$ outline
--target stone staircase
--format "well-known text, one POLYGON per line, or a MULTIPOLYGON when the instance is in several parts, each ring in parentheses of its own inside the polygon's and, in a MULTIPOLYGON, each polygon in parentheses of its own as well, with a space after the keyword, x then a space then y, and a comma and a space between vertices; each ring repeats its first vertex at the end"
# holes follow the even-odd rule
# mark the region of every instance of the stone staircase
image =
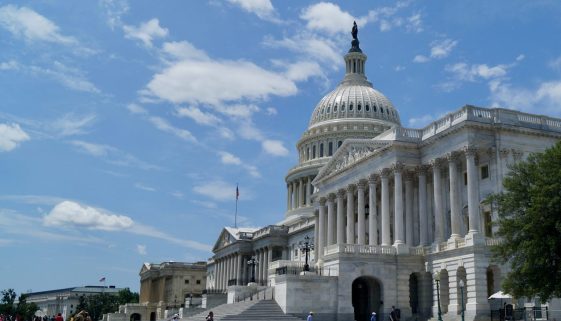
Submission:
MULTIPOLYGON (((247 301, 230 304, 223 304, 212 309, 215 321, 295 321, 300 321, 304 320, 290 315, 285 314, 274 300, 255 300, 253 301, 247 301)), ((181 319, 183 321, 205 321, 205 318, 209 310, 205 311, 205 312, 189 317, 181 319)))

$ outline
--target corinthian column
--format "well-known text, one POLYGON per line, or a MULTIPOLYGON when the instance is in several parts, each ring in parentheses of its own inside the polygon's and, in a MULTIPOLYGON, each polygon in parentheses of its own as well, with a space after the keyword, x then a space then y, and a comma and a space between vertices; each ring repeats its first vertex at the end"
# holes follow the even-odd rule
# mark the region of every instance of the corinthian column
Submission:
POLYGON ((451 212, 450 210, 451 220, 451 234, 450 239, 455 239, 460 237, 460 214, 459 203, 458 182, 457 157, 456 153, 452 152, 447 155, 449 171, 450 197, 450 204, 451 212))
POLYGON ((347 213, 347 219, 346 240, 346 244, 355 244, 355 231, 354 200, 354 185, 349 185, 347 188, 347 207, 346 205, 347 213))
POLYGON ((366 244, 365 221, 365 194, 364 196, 366 181, 361 179, 357 185, 357 205, 358 227, 357 231, 358 235, 357 240, 358 238, 358 244, 362 245, 366 244))
POLYGON ((337 244, 344 244, 345 242, 344 234, 345 232, 345 224, 344 201, 345 191, 346 190, 342 189, 338 191, 337 196, 337 244))
POLYGON ((312 190, 311 192, 312 185, 311 183, 312 179, 311 177, 307 177, 306 182, 306 206, 311 206, 311 198, 312 190))
POLYGON ((305 203, 304 202, 304 193, 305 189, 304 184, 304 180, 305 179, 301 178, 299 180, 299 198, 298 207, 303 207, 305 203))
POLYGON ((319 215, 318 221, 316 224, 316 228, 318 231, 318 236, 317 241, 315 247, 316 257, 317 255, 316 261, 320 265, 323 261, 323 251, 325 239, 324 223, 325 219, 326 211, 325 202, 326 204, 326 198, 320 198, 319 203, 319 212, 318 217, 319 215))
POLYGON ((329 194, 327 200, 327 244, 325 245, 330 245, 334 244, 335 236, 334 230, 335 228, 335 214, 334 205, 335 195, 333 194, 329 194))
POLYGON ((476 149, 468 147, 464 148, 466 159, 468 182, 468 204, 469 226, 469 234, 476 234, 480 232, 479 215, 479 198, 478 175, 477 168, 475 164, 476 149))
POLYGON ((368 220, 369 234, 369 245, 378 245, 378 234, 377 207, 377 203, 376 196, 377 192, 376 190, 377 178, 375 175, 371 175, 368 180, 369 188, 369 216, 368 220))
POLYGON ((413 228, 413 197, 414 199, 413 192, 413 174, 408 172, 407 172, 405 176, 405 222, 406 236, 405 240, 407 245, 412 246, 414 245, 413 238, 414 233, 413 228))
POLYGON ((428 227, 427 204, 427 197, 426 174, 426 165, 422 165, 417 168, 419 174, 418 174, 419 208, 420 242, 422 246, 428 245, 428 227))
POLYGON ((292 206, 293 202, 292 196, 293 192, 292 183, 288 183, 288 192, 287 203, 287 207, 288 211, 292 210, 292 206))
POLYGON ((444 235, 444 219, 442 205, 442 196, 441 179, 440 164, 440 160, 436 159, 430 162, 433 167, 433 171, 434 203, 435 227, 435 242, 442 242, 444 235))
POLYGON ((394 233, 395 237, 394 244, 395 245, 403 244, 404 237, 403 232, 404 227, 403 220, 403 195, 402 176, 403 164, 397 163, 393 165, 394 177, 394 233))
POLYGON ((391 245, 390 227, 389 192, 389 184, 388 179, 389 173, 389 169, 384 169, 380 172, 381 184, 381 205, 382 217, 381 222, 382 220, 382 245, 385 246, 391 245))

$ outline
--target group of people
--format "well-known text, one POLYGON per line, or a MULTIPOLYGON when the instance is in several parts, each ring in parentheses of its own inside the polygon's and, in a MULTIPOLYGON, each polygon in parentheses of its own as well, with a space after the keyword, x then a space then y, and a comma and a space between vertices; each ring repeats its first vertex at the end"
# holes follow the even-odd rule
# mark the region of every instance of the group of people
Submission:
MULTIPOLYGON (((389 317, 389 321, 400 321, 400 311, 394 308, 396 307, 392 306, 392 310, 390 313, 389 317)), ((372 312, 371 314, 370 321, 378 321, 376 312, 372 312)), ((306 321, 313 321, 313 317, 314 315, 313 311, 310 311, 306 321)))

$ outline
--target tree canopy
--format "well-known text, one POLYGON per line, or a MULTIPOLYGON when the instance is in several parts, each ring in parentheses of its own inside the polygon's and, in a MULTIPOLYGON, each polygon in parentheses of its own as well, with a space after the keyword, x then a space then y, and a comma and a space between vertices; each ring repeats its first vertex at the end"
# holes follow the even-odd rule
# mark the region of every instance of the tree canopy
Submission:
POLYGON ((27 303, 27 294, 20 294, 17 305, 15 303, 15 299, 17 296, 16 292, 12 289, 6 289, 1 292, 0 309, 0 314, 7 315, 14 317, 19 316, 23 320, 31 320, 38 308, 35 303, 27 303))
POLYGON ((81 296, 79 299, 79 303, 77 306, 76 311, 87 310, 92 320, 100 320, 103 314, 117 312, 120 304, 121 305, 128 303, 139 303, 139 294, 135 292, 131 292, 127 287, 126 289, 120 290, 117 295, 115 295, 104 293, 88 296, 81 296))
POLYGON ((503 283, 503 289, 515 297, 538 297, 544 302, 553 297, 561 297, 561 141, 542 153, 531 154, 526 160, 513 165, 510 173, 503 181, 504 189, 502 193, 492 195, 489 199, 498 211, 499 216, 498 225, 498 236, 502 238, 503 242, 493 248, 494 257, 502 263, 510 264, 511 270, 506 276, 503 283))

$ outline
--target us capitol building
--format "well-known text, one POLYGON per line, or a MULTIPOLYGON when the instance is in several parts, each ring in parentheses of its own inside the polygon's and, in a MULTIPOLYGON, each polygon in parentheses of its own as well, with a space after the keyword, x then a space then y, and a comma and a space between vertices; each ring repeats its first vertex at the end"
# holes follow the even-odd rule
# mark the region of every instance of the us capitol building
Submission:
MULTIPOLYGON (((208 293, 227 292, 229 303, 247 294, 248 288, 271 289, 275 300, 286 314, 304 315, 313 310, 318 320, 368 320, 372 311, 376 311, 379 320, 385 320, 393 305, 401 311, 401 320, 437 318, 437 278, 440 285, 440 303, 444 320, 457 320, 464 305, 466 320, 488 320, 491 307, 488 297, 501 289, 501 281, 508 270, 508 266, 499 266, 491 260, 490 247, 501 240, 494 237, 497 213, 483 202, 487 195, 501 191, 503 178, 508 174, 508 166, 527 157, 529 153, 542 151, 561 139, 561 119, 498 108, 490 109, 467 105, 419 129, 403 127, 397 110, 388 98, 374 88, 365 75, 366 56, 360 48, 355 28, 351 48, 344 57, 346 73, 340 84, 320 101, 312 112, 308 128, 297 143, 299 163, 289 170, 285 178, 287 188, 285 217, 282 221, 258 229, 225 227, 214 244, 213 257, 208 261, 207 288, 208 293), (301 273, 306 254, 305 241, 314 246, 310 254, 310 272, 301 273), (248 287, 255 267, 255 282, 248 287), (460 288, 463 284, 463 305, 460 288)), ((548 305, 559 309, 558 299, 548 305)))

